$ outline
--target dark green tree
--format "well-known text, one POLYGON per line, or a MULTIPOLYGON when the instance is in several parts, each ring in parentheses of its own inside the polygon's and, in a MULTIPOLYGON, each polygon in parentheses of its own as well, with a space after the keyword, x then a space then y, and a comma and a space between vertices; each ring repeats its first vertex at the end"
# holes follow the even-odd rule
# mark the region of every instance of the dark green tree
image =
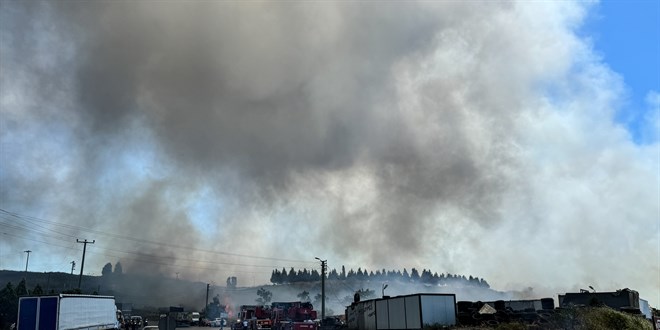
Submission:
POLYGON ((24 296, 28 295, 28 292, 26 287, 26 283, 25 279, 22 279, 19 283, 16 288, 16 292, 17 296, 24 296))
POLYGON ((295 278, 293 281, 294 282, 303 282, 304 280, 304 274, 302 270, 298 270, 296 273, 295 278))
POLYGON ((356 292, 360 294, 361 300, 366 300, 375 297, 375 291, 367 288, 368 289, 361 289, 356 292))
POLYGON ((112 273, 112 265, 109 261, 102 269, 101 275, 105 277, 111 275, 112 273))
POLYGON ((123 273, 123 268, 120 262, 118 261, 115 265, 114 270, 114 274, 117 275, 122 275, 123 273))
POLYGON ((44 293, 42 288, 38 283, 32 291, 31 294, 34 295, 42 295, 44 293))
POLYGON ((235 289, 237 286, 237 278, 235 277, 228 277, 226 282, 227 284, 227 288, 231 288, 235 289))
POLYGON ((263 305, 269 304, 272 298, 272 292, 269 291, 262 287, 257 291, 257 295, 260 297, 255 300, 260 304, 263 305))
MULTIPOLYGON (((314 297, 314 299, 313 306, 317 306, 317 308, 323 305, 321 303, 322 301, 322 297, 321 293, 317 293, 314 297)), ((329 298, 327 294, 325 298, 326 302, 326 306, 328 302, 329 298)))
POLYGON ((403 272, 401 276, 401 278, 404 282, 408 282, 410 279, 410 277, 406 269, 404 268, 403 272))
POLYGON ((282 272, 281 270, 279 281, 280 280, 279 284, 284 283, 288 283, 288 277, 286 269, 283 266, 282 272))
POLYGON ((15 323, 18 311, 18 296, 15 289, 11 283, 12 282, 8 282, 4 288, 0 292, 0 329, 8 329, 10 324, 15 323))
POLYGON ((277 284, 277 278, 276 274, 277 270, 273 270, 271 273, 270 282, 274 284, 277 284))
POLYGON ((309 293, 308 291, 304 291, 300 293, 297 296, 301 302, 310 302, 310 298, 309 293))
POLYGON ((292 283, 297 281, 297 275, 293 267, 292 266, 289 272, 287 277, 287 281, 288 283, 292 283))
MULTIPOLYGON (((310 281, 315 282, 317 282, 321 280, 321 276, 319 272, 315 269, 313 269, 311 273, 310 281)), ((336 275, 336 270, 335 273, 336 275)))
POLYGON ((413 282, 419 282, 420 278, 420 276, 416 268, 412 268, 411 270, 410 279, 413 282))
POLYGON ((301 281, 306 282, 310 282, 312 279, 312 275, 311 271, 308 271, 305 267, 303 270, 303 276, 301 280, 301 281))

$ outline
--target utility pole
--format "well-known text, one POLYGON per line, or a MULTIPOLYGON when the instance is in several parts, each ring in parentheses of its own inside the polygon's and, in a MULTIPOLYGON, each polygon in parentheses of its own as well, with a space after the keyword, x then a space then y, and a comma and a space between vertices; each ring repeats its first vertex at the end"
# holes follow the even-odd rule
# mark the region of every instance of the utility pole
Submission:
POLYGON ((208 316, 208 298, 209 294, 210 284, 207 283, 206 294, 206 302, 204 310, 206 316, 207 314, 208 316))
POLYGON ((72 264, 71 271, 71 275, 72 275, 75 268, 75 263, 76 265, 75 261, 71 261, 71 266, 72 264))
POLYGON ((83 243, 84 244, 82 260, 79 278, 78 285, 78 289, 81 289, 81 284, 83 272, 85 257, 86 250, 86 246, 89 242, 89 244, 94 244, 95 242, 95 240, 94 240, 90 242, 86 239, 83 241, 81 241, 77 239, 76 241, 79 243, 83 243))
POLYGON ((32 251, 30 250, 26 250, 23 252, 27 253, 27 257, 26 264, 25 273, 27 274, 28 269, 29 257, 29 256, 32 251))
POLYGON ((321 319, 322 323, 325 318, 325 273, 327 269, 327 260, 321 260, 320 258, 316 257, 315 259, 319 260, 321 263, 322 270, 321 275, 321 290, 322 288, 321 295, 322 302, 321 307, 321 319))

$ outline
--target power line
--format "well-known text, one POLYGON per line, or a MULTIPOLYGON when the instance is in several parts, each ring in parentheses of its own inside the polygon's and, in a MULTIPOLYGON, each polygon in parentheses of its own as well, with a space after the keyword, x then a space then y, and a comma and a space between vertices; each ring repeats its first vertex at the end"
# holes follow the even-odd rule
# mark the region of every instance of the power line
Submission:
MULTIPOLYGON (((226 269, 204 267, 185 265, 177 265, 170 263, 155 261, 152 256, 142 254, 145 256, 149 256, 151 258, 145 259, 133 258, 124 256, 120 256, 113 254, 90 251, 91 254, 106 256, 124 260, 124 259, 139 262, 170 267, 176 269, 190 269, 201 270, 222 271, 226 269)), ((6 233, 3 233, 9 236, 12 236, 17 238, 36 242, 59 247, 79 251, 75 248, 67 247, 47 242, 15 235, 6 233)), ((264 271, 260 272, 256 271, 232 271, 236 273, 257 274, 266 274, 271 273, 264 271)), ((246 267, 251 267, 251 265, 235 264, 227 264, 246 267)), ((116 252, 131 254, 139 254, 135 252, 130 252, 118 251, 116 252)), ((182 258, 178 258, 178 260, 188 261, 188 259, 182 258)), ((215 264, 226 264, 228 263, 215 262, 215 264)), ((206 263, 214 263, 212 262, 203 262, 206 263)))
MULTIPOLYGON (((161 262, 156 263, 152 260, 157 259, 169 259, 175 261, 181 261, 195 263, 200 263, 242 267, 253 267, 262 268, 277 269, 285 266, 281 265, 262 265, 248 264, 214 261, 168 256, 162 256, 142 253, 138 252, 121 250, 109 248, 104 248, 104 251, 112 251, 124 254, 136 255, 139 258, 129 258, 125 256, 119 256, 105 252, 89 252, 93 254, 126 259, 163 265, 175 265, 161 262)), ((12 234, 4 233, 10 236, 33 241, 45 244, 78 251, 77 248, 68 247, 47 242, 30 238, 28 238, 12 234)), ((257 272, 260 273, 267 273, 265 272, 257 272)))
MULTIPOLYGON (((141 243, 145 243, 174 248, 184 249, 193 251, 232 256, 246 258, 269 260, 300 263, 301 264, 313 264, 314 262, 303 260, 299 260, 278 258, 259 256, 232 253, 221 251, 210 250, 194 248, 187 246, 171 244, 130 237, 96 230, 80 226, 65 224, 58 222, 23 215, 5 210, 5 209, 0 208, 0 212, 4 213, 11 216, 28 221, 37 221, 72 229, 94 233, 103 235, 119 239, 127 240, 141 243)), ((75 236, 60 233, 49 228, 44 228, 47 230, 52 231, 64 236, 75 238, 75 236)))

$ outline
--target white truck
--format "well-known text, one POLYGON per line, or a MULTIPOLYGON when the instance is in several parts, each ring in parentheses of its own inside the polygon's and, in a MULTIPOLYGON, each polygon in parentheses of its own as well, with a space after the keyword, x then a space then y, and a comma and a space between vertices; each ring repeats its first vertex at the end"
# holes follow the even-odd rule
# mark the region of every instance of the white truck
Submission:
POLYGON ((97 330, 116 329, 120 328, 114 297, 108 296, 82 295, 59 294, 59 295, 27 297, 19 297, 19 304, 17 324, 17 330, 97 330))
POLYGON ((199 326, 200 320, 200 313, 198 312, 191 312, 189 316, 190 318, 190 324, 193 326, 199 326))

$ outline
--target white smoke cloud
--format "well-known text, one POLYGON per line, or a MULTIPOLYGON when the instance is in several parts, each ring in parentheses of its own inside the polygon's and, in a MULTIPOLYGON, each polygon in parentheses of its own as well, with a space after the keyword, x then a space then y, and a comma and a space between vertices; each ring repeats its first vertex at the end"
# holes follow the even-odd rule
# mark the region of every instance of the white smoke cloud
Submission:
MULTIPOLYGON (((4 209, 107 231, 198 248, 194 252, 134 245, 136 250, 174 258, 176 266, 195 264, 188 276, 225 278, 235 271, 263 270, 234 265, 220 271, 205 268, 203 260, 218 258, 225 263, 256 264, 238 256, 211 256, 203 250, 232 251, 245 255, 311 261, 318 255, 332 264, 373 269, 430 268, 434 271, 471 274, 486 278, 496 289, 532 285, 552 291, 591 285, 606 291, 631 286, 658 306, 659 234, 657 111, 651 111, 656 134, 639 144, 613 119, 623 93, 622 80, 596 56, 589 42, 576 32, 593 5, 573 2, 307 3, 106 3, 3 3, 0 23, 1 185, 0 206, 4 209)), ((99 243, 98 250, 109 249, 116 243, 99 243)), ((657 92, 648 101, 657 110, 657 92)))

